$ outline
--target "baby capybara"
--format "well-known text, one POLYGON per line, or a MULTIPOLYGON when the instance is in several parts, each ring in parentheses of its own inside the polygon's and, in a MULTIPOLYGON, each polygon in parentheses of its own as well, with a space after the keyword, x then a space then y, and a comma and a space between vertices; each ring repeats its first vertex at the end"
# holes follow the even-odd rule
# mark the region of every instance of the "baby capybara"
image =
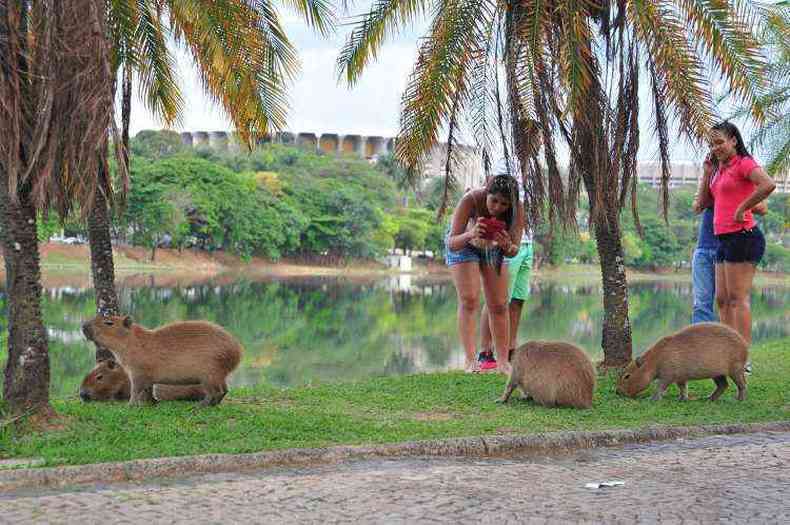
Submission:
POLYGON ((131 381, 130 404, 149 403, 155 401, 153 395, 153 385, 200 385, 205 393, 201 405, 217 405, 227 393, 226 378, 239 364, 243 350, 238 341, 221 327, 210 322, 198 321, 175 322, 157 329, 150 330, 134 323, 129 316, 98 316, 83 324, 83 331, 87 338, 109 349, 128 375, 131 381))
MULTIPOLYGON (((108 401, 121 400, 126 401, 130 400, 131 384, 128 376, 121 366, 113 360, 109 359, 98 362, 82 381, 79 391, 80 398, 84 401, 108 401)), ((168 385, 154 384, 153 389, 153 396, 158 401, 170 401, 174 400, 193 401, 202 400, 206 395, 201 385, 168 385)))
POLYGON ((520 388, 526 398, 531 398, 541 405, 549 407, 570 407, 586 409, 591 407, 596 381, 596 374, 591 360, 583 350, 569 343, 561 342, 531 341, 514 350, 511 357, 512 371, 509 382, 500 400, 505 404, 516 387, 520 388))
POLYGON ((742 337, 733 329, 725 325, 717 323, 699 323, 687 327, 669 336, 663 337, 626 367, 618 381, 617 392, 633 398, 646 389, 653 380, 657 380, 657 389, 651 399, 660 400, 668 386, 674 383, 680 388, 680 400, 688 400, 687 381, 697 379, 713 379, 717 387, 708 399, 715 402, 728 386, 727 375, 736 383, 738 389, 737 400, 744 400, 746 395, 745 365, 748 359, 748 346, 742 337))

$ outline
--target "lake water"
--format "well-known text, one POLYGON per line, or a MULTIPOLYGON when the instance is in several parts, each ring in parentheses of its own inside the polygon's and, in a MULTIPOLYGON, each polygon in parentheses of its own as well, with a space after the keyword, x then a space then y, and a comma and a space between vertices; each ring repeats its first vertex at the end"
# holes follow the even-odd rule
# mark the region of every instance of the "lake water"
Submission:
MULTIPOLYGON (((197 283, 179 283, 162 276, 137 276, 123 281, 119 288, 123 309, 144 326, 153 327, 176 320, 204 319, 219 323, 239 338, 245 348, 244 360, 232 377, 231 385, 249 385, 263 382, 283 386, 361 379, 372 376, 455 369, 463 367, 463 353, 456 334, 456 295, 452 283, 445 278, 421 279, 404 275, 380 280, 365 280, 331 277, 252 280, 225 276, 197 283)), ((596 358, 600 357, 601 293, 599 284, 575 285, 532 279, 530 296, 525 305, 519 333, 520 342, 529 339, 552 339, 576 342, 596 358)), ((43 310, 50 341, 53 398, 74 395, 84 374, 93 367, 93 350, 80 331, 80 324, 94 315, 94 293, 87 285, 69 284, 67 278, 45 290, 43 310)), ((635 353, 639 353, 659 337, 688 324, 691 311, 691 282, 656 281, 631 283, 629 299, 635 353)), ((790 287, 756 286, 752 298, 754 341, 761 342, 790 336, 790 287)), ((4 292, 0 289, 0 306, 5 304, 4 292)))

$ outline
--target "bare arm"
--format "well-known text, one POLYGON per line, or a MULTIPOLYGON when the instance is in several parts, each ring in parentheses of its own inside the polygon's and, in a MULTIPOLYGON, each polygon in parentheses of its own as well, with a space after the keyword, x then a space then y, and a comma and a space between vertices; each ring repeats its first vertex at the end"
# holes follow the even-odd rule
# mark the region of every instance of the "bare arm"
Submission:
POLYGON ((475 226, 467 231, 466 227, 475 205, 474 201, 473 190, 466 193, 458 204, 453 214, 448 242, 449 249, 453 251, 460 251, 472 240, 480 238, 481 230, 479 225, 475 224, 475 226))
POLYGON ((765 199, 769 195, 773 192, 776 186, 774 182, 765 172, 761 167, 756 167, 750 174, 748 178, 757 186, 754 191, 736 210, 735 219, 736 222, 743 222, 743 216, 746 210, 752 209, 765 199))
POLYGON ((751 209, 752 212, 759 215, 764 215, 768 212, 767 200, 763 200, 756 205, 751 209))
POLYGON ((505 256, 512 257, 518 253, 519 248, 525 227, 525 216, 523 206, 519 205, 516 210, 516 216, 510 229, 507 237, 503 236, 502 240, 498 242, 503 248, 505 256))
POLYGON ((710 183, 714 170, 713 164, 709 153, 703 164, 703 175, 700 179, 698 186, 696 195, 692 206, 694 213, 698 214, 708 208, 713 206, 713 199, 710 190, 710 183))

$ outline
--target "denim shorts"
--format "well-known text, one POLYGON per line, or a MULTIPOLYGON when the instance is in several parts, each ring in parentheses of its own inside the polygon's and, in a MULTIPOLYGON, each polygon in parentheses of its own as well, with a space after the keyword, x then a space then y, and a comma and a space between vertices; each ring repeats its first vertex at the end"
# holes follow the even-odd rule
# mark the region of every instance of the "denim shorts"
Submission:
POLYGON ((720 263, 727 262, 732 263, 749 262, 755 264, 759 263, 765 252, 766 243, 763 234, 757 226, 747 230, 724 234, 716 236, 720 243, 719 247, 716 254, 716 263, 720 263))
POLYGON ((500 248, 495 248, 486 255, 485 251, 474 247, 468 244, 462 249, 458 251, 451 250, 446 238, 445 243, 445 261, 448 266, 464 263, 471 262, 481 263, 485 262, 500 267, 504 257, 500 248))

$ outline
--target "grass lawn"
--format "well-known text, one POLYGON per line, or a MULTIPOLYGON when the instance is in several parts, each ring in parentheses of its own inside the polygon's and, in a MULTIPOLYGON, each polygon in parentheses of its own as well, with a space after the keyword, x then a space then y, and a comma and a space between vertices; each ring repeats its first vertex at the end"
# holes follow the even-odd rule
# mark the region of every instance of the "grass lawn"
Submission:
MULTIPOLYGON (((370 379, 362 382, 279 389, 264 387, 233 390, 220 406, 203 410, 188 402, 166 402, 153 407, 132 408, 122 403, 82 403, 75 399, 52 401, 61 418, 56 428, 45 432, 28 432, 0 421, 0 458, 43 457, 46 466, 69 465, 148 458, 211 453, 242 453, 284 448, 355 444, 391 443, 412 440, 515 433, 522 434, 566 430, 596 430, 616 428, 638 428, 656 424, 685 425, 787 420, 790 416, 790 338, 756 347, 753 351, 754 374, 750 378, 747 401, 737 403, 733 384, 715 404, 701 400, 685 402, 676 401, 677 389, 673 385, 662 402, 653 402, 646 398, 628 399, 615 395, 613 376, 600 380, 592 410, 548 409, 518 400, 504 406, 493 404, 504 388, 504 376, 441 373, 370 379)), ((714 390, 713 380, 690 382, 690 395, 702 398, 714 390)))

